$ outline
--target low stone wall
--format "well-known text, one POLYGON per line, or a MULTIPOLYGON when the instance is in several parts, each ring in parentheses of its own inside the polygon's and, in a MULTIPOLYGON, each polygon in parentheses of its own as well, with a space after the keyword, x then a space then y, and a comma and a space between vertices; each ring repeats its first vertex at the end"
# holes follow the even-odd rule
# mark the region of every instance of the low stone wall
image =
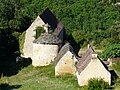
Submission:
POLYGON ((44 66, 49 65, 53 60, 54 62, 54 59, 57 55, 58 54, 59 46, 57 45, 41 44, 39 44, 33 43, 33 52, 32 65, 35 66, 44 66))

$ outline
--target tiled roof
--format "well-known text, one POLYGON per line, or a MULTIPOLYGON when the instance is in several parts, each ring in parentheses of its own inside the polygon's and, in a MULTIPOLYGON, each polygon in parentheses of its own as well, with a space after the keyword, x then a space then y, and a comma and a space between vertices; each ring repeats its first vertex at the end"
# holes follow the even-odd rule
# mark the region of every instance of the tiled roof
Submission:
POLYGON ((90 46, 88 50, 82 55, 82 57, 76 65, 77 71, 80 73, 83 71, 90 62, 92 58, 92 54, 94 51, 91 46, 90 46))
POLYGON ((73 49, 71 45, 68 43, 66 43, 61 49, 58 54, 54 61, 55 66, 64 55, 64 53, 65 55, 67 51, 69 51, 73 53, 73 49))
POLYGON ((108 69, 108 68, 103 61, 100 60, 100 58, 95 56, 96 57, 92 56, 92 54, 96 54, 96 53, 90 45, 89 47, 85 53, 84 53, 82 57, 76 65, 77 71, 80 73, 84 70, 91 61, 92 59, 97 58, 99 59, 102 64, 106 69, 107 71, 108 69))
POLYGON ((60 37, 59 36, 59 35, 63 29, 63 25, 58 21, 54 15, 50 10, 51 9, 47 8, 39 15, 41 19, 42 19, 44 23, 50 25, 50 26, 53 30, 53 33, 45 34, 47 33, 42 34, 39 38, 34 41, 34 43, 39 43, 43 44, 41 43, 46 44, 57 44, 62 42, 60 37))
POLYGON ((53 30, 57 27, 58 21, 54 15, 49 9, 50 8, 47 8, 43 11, 45 12, 43 12, 39 15, 40 17, 44 22, 46 25, 48 23, 51 27, 53 30))
POLYGON ((40 37, 33 41, 33 43, 42 44, 59 44, 63 42, 57 37, 57 36, 52 33, 46 34, 48 33, 42 33, 40 37))

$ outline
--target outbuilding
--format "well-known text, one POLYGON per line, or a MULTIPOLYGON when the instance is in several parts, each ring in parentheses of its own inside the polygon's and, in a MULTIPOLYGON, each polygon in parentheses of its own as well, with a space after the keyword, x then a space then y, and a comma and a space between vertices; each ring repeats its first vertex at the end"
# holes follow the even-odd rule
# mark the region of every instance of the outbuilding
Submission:
POLYGON ((52 62, 54 62, 54 59, 57 55, 60 48, 62 44, 62 42, 57 36, 52 33, 43 33, 39 38, 33 41, 33 49, 32 53, 33 51, 32 65, 35 66, 44 66, 48 65, 52 62))
POLYGON ((104 81, 109 83, 110 85, 111 83, 111 75, 107 67, 100 59, 97 54, 93 49, 90 45, 85 53, 76 65, 77 70, 76 75, 77 75, 78 83, 80 86, 87 85, 89 80, 92 78, 94 78, 101 79, 101 77, 104 81))
POLYGON ((55 59, 55 76, 60 76, 66 74, 71 74, 75 75, 76 71, 76 69, 75 65, 78 60, 77 57, 73 51, 73 50, 72 46, 68 43, 66 43, 61 49, 58 54, 56 58, 55 59))

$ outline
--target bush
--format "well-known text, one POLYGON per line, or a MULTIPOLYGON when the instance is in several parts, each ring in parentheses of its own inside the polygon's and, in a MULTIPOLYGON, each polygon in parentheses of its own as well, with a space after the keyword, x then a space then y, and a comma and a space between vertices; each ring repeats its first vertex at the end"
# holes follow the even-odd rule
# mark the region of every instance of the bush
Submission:
POLYGON ((120 72, 120 62, 119 61, 115 63, 114 62, 113 67, 114 69, 120 72))
POLYGON ((25 32, 24 32, 20 35, 19 40, 19 49, 21 54, 23 54, 23 50, 25 38, 25 32))
POLYGON ((36 28, 36 38, 35 36, 36 40, 41 34, 42 33, 44 33, 44 28, 39 26, 36 28))
POLYGON ((120 57, 120 44, 112 44, 108 46, 106 46, 106 47, 102 54, 101 53, 101 57, 105 60, 109 58, 120 57))
POLYGON ((94 79, 90 79, 88 82, 88 90, 99 90, 110 89, 111 88, 107 82, 106 82, 102 79, 98 79, 92 78, 94 79))

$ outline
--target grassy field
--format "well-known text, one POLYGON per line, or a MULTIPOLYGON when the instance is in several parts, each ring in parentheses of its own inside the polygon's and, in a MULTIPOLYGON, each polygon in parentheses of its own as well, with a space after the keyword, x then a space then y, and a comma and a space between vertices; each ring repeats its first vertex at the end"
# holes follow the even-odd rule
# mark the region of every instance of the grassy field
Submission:
POLYGON ((62 77, 57 77, 57 79, 54 75, 54 66, 52 65, 45 67, 38 67, 36 68, 31 65, 27 66, 29 67, 26 67, 19 71, 19 73, 15 75, 8 77, 1 77, 0 82, 0 90, 85 90, 85 86, 84 88, 78 86, 76 77, 75 77, 71 75, 66 75, 62 77))
MULTIPOLYGON (((83 87, 78 86, 77 80, 76 77, 75 77, 71 75, 65 75, 61 77, 55 77, 54 70, 54 66, 52 65, 47 66, 43 67, 35 67, 37 68, 33 67, 30 63, 30 65, 26 67, 21 68, 17 74, 10 76, 6 77, 8 76, 2 76, 0 79, 0 90, 87 90, 87 86, 83 87)), ((113 65, 114 66, 109 69, 115 70, 116 74, 117 72, 118 77, 120 77, 120 63, 115 63, 117 64, 113 65)), ((120 78, 118 78, 115 82, 115 83, 116 84, 112 85, 113 89, 118 90, 120 90, 120 78)))

